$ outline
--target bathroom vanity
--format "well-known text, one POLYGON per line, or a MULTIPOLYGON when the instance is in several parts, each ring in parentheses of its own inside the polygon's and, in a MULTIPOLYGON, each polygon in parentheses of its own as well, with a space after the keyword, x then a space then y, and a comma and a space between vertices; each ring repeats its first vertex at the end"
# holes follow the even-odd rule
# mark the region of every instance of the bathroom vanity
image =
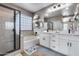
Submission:
POLYGON ((40 40, 40 45, 44 46, 55 51, 56 51, 65 55, 75 56, 79 56, 79 19, 78 21, 79 18, 77 18, 77 19, 73 21, 74 20, 69 20, 72 18, 66 17, 68 18, 63 18, 62 21, 58 20, 55 19, 54 21, 53 19, 48 21, 53 22, 52 24, 54 25, 51 26, 47 25, 52 28, 52 31, 50 31, 50 27, 48 31, 42 31, 42 33, 40 34, 40 38, 39 42, 40 40))
POLYGON ((71 34, 61 34, 49 32, 45 32, 43 33, 42 34, 42 35, 40 39, 40 45, 44 46, 48 48, 56 51, 66 55, 77 56, 79 56, 79 35, 73 34, 75 35, 71 34))

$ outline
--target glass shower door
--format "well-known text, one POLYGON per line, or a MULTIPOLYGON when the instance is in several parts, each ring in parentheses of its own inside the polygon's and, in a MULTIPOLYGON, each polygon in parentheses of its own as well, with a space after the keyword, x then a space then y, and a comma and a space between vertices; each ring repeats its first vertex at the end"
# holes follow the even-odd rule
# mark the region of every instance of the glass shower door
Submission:
POLYGON ((0 55, 8 53, 10 51, 14 50, 14 30, 13 32, 14 28, 14 11, 0 6, 0 55))

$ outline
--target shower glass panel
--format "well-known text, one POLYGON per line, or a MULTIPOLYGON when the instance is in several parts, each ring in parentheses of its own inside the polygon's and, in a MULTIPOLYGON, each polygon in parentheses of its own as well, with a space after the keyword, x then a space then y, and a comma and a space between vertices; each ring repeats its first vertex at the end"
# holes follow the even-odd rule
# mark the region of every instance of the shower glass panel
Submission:
POLYGON ((16 15, 15 19, 16 17, 15 23, 15 27, 16 31, 15 32, 15 37, 16 41, 15 39, 16 45, 15 43, 16 48, 14 49, 19 49, 20 47, 20 39, 19 41, 20 37, 20 34, 19 36, 20 32, 20 12, 19 11, 15 11, 15 17, 16 15))
POLYGON ((14 19, 13 15, 14 17, 14 12, 13 11, 6 8, 0 6, 0 54, 5 54, 10 51, 13 50, 14 50, 14 31, 13 33, 14 25, 14 20, 12 19, 14 19))
POLYGON ((18 11, 16 10, 3 5, 0 5, 0 55, 5 55, 6 54, 14 51, 20 49, 20 19, 21 15, 20 17, 20 11, 18 11))

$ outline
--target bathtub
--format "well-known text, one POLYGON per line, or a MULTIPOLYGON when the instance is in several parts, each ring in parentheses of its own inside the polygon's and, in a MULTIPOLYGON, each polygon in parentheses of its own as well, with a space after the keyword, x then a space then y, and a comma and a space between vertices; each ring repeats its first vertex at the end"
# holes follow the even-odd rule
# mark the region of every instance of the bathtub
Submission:
POLYGON ((24 49, 27 49, 34 46, 39 43, 38 38, 39 37, 33 36, 24 36, 23 39, 24 49))

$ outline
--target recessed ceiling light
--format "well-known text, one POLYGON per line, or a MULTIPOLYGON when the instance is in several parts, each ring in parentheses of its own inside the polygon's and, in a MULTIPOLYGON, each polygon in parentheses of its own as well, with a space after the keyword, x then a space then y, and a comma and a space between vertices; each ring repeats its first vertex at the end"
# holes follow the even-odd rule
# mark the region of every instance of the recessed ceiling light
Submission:
POLYGON ((53 8, 56 8, 56 6, 53 6, 53 8))

